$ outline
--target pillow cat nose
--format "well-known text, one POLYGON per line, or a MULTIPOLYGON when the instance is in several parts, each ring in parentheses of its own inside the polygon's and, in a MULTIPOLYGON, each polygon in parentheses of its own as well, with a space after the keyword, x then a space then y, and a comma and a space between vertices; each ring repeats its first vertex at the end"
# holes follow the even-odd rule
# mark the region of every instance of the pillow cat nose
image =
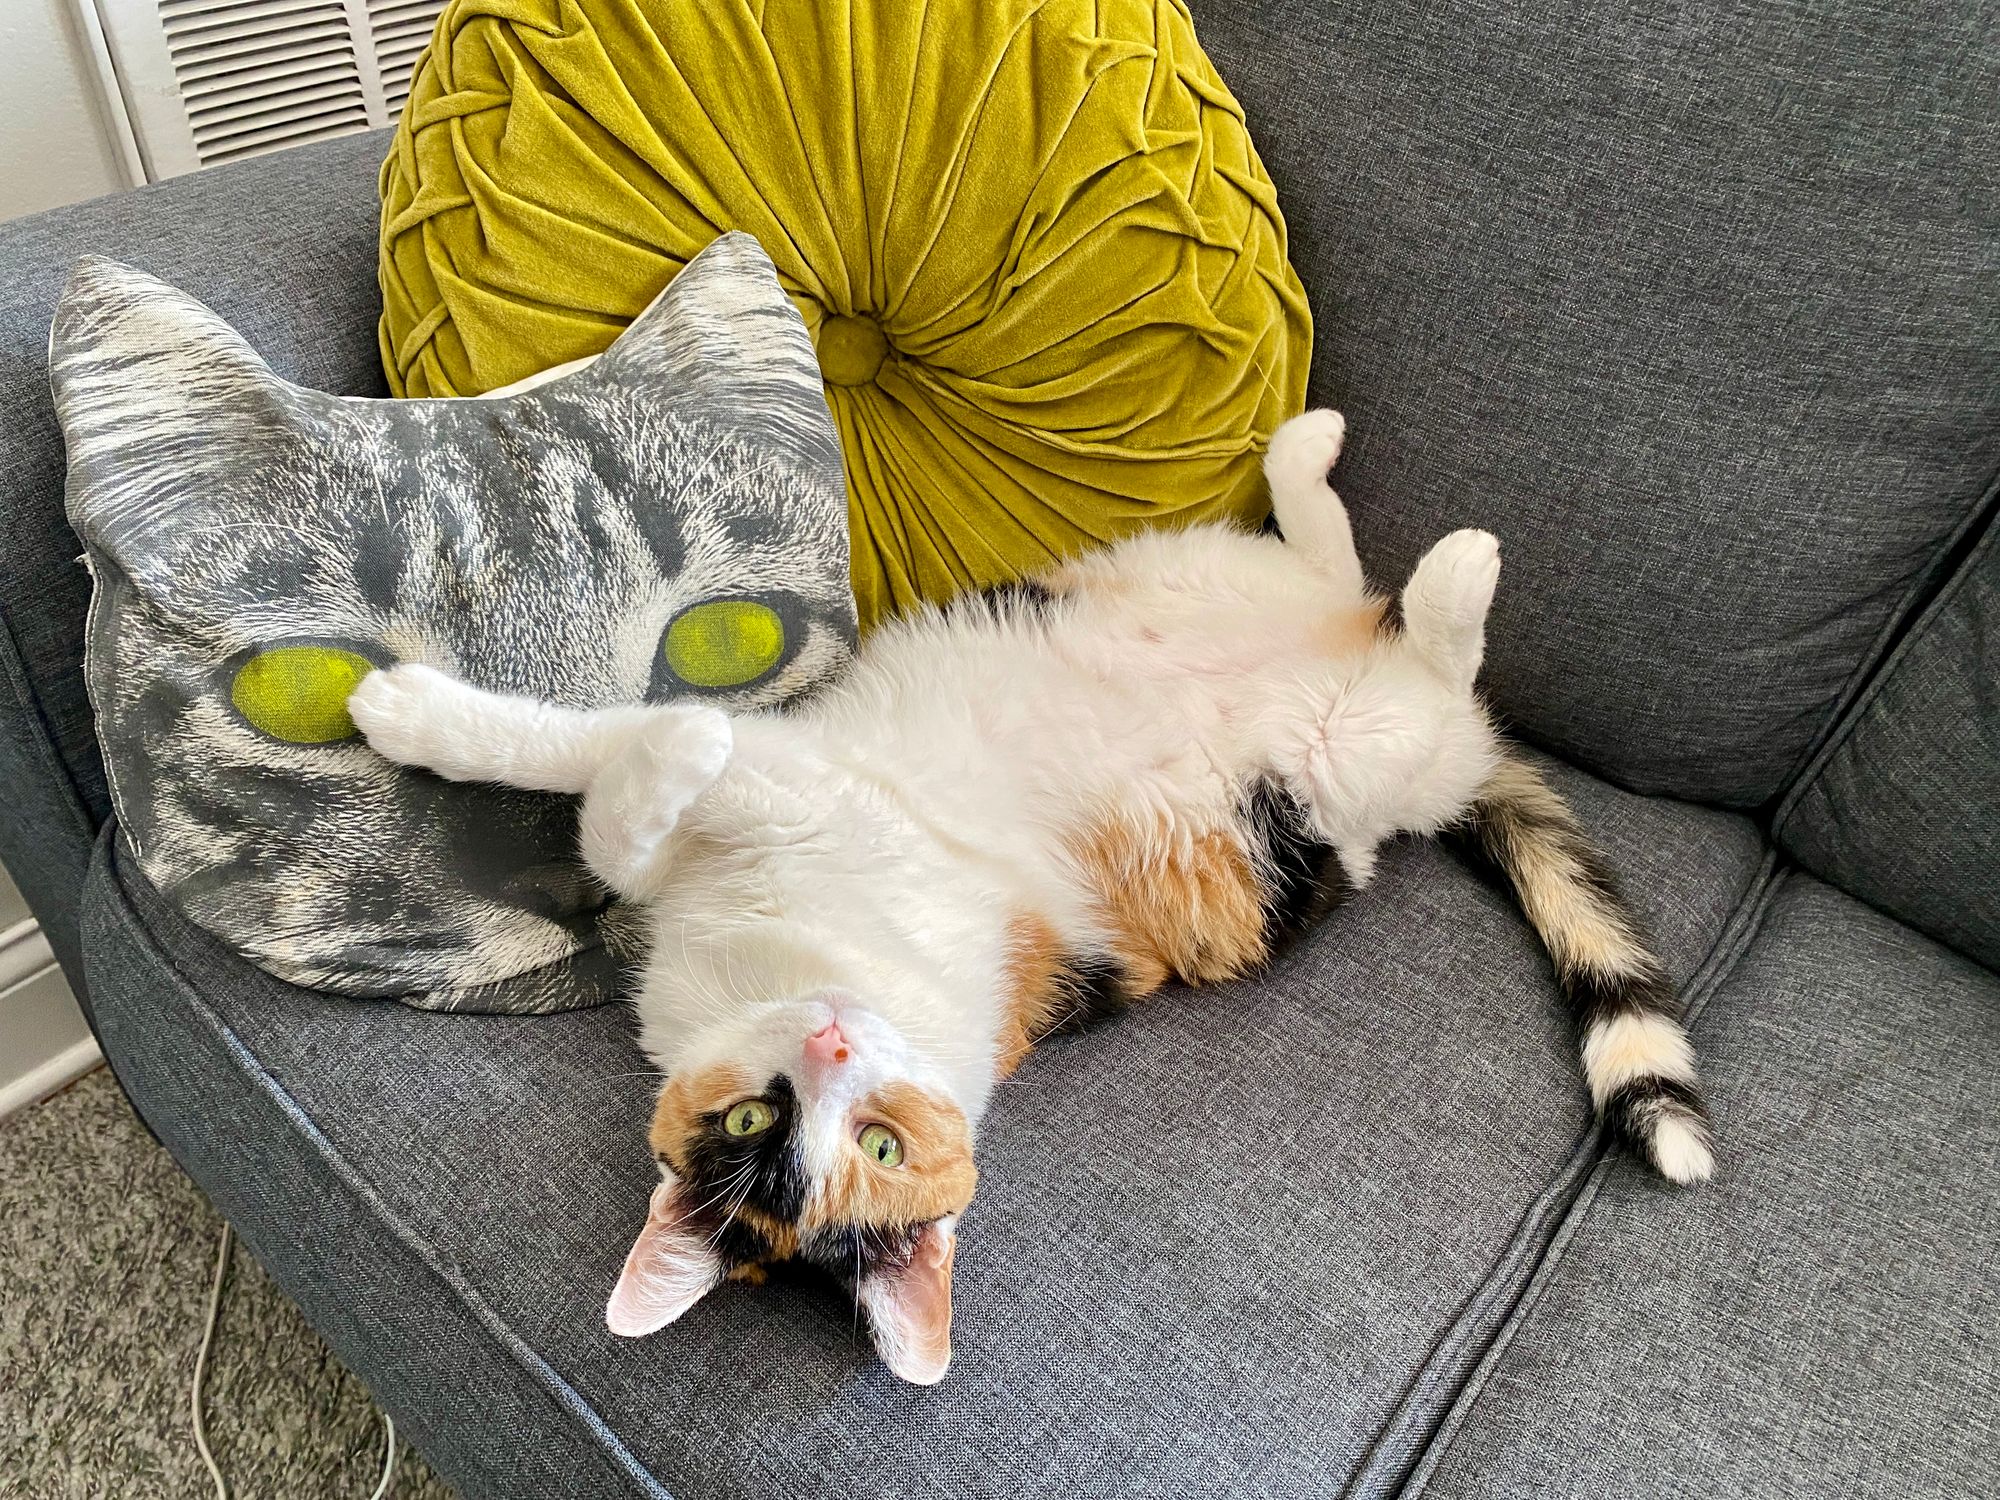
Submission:
POLYGON ((806 1039, 803 1048, 806 1059, 820 1070, 847 1062, 851 1055, 851 1047, 837 1021, 830 1021, 826 1026, 806 1039))

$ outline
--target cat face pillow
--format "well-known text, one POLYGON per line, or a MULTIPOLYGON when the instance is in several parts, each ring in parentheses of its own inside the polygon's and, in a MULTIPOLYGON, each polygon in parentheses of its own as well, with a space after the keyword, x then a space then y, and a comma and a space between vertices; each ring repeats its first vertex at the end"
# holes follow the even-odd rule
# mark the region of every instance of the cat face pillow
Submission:
POLYGON ((617 975, 604 892, 575 861, 575 803, 552 792, 455 784, 384 761, 356 734, 345 699, 373 669, 424 662, 493 689, 580 707, 687 699, 738 709, 778 704, 824 681, 848 660, 854 640, 842 464, 808 334, 755 241, 738 233, 717 240, 589 367, 494 399, 395 401, 332 397, 284 382, 210 310, 142 273, 102 259, 81 263, 62 299, 51 338, 51 378, 69 453, 68 513, 95 579, 85 665, 121 832, 140 869, 186 916, 270 972, 299 985, 441 1009, 547 1011, 610 999, 617 975))

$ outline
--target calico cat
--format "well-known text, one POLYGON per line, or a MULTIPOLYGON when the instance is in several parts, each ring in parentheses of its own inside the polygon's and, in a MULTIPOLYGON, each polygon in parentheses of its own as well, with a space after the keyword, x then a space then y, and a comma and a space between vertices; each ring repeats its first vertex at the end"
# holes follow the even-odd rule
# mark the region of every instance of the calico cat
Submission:
POLYGON ((1278 431, 1265 461, 1282 538, 1215 527, 1143 534, 1021 585, 883 626, 836 684, 786 714, 639 706, 588 712, 494 694, 415 664, 373 673, 354 691, 350 711, 376 749, 451 778, 581 794, 584 858, 611 889, 649 911, 653 946, 637 1004, 643 1046, 665 1076, 649 1136, 661 1179, 607 1309, 613 1331, 638 1336, 670 1323, 725 1277, 798 1255, 851 1281, 885 1363, 907 1381, 936 1382, 948 1367, 954 1227, 974 1194, 973 1134, 993 1090, 1044 1036, 1118 1009, 1168 982, 1224 982, 1262 965, 1288 932, 1368 883, 1384 838, 1462 829, 1505 875, 1551 954, 1579 1029, 1585 1078, 1597 1108, 1662 1174, 1684 1184, 1710 1175, 1708 1130, 1671 987, 1565 805, 1498 737, 1474 689, 1499 559, 1490 534, 1460 530, 1432 547, 1401 592, 1399 612, 1366 587, 1344 509, 1327 482, 1345 430, 1336 412, 1311 412, 1278 431))

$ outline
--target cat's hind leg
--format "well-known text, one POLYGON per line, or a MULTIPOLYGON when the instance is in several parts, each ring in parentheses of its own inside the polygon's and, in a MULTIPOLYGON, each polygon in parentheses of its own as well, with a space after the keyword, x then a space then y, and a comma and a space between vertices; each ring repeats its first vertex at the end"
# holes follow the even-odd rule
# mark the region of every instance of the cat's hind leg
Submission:
POLYGON ((1338 411, 1315 409, 1285 423, 1272 436, 1263 465, 1272 496, 1274 512, 1286 543, 1311 558, 1337 590, 1359 602, 1366 588, 1345 506, 1331 487, 1328 477, 1344 443, 1345 421, 1338 411))
POLYGON ((1498 541, 1488 532, 1468 529, 1451 533, 1436 544, 1422 557, 1400 597, 1405 637, 1453 692, 1469 692, 1483 662, 1484 626, 1494 596, 1500 565, 1498 541))

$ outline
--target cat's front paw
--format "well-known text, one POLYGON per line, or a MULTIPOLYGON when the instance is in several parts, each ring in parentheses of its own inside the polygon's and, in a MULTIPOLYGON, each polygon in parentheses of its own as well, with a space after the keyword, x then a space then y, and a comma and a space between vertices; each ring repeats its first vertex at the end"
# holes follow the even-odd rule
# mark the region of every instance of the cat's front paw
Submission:
POLYGON ((1272 436, 1265 458, 1264 471, 1274 494, 1301 495, 1325 484, 1344 444, 1345 420, 1341 413, 1330 409, 1311 410, 1283 424, 1272 436))
POLYGON ((408 663, 369 672, 348 698, 349 715, 373 749, 396 763, 427 768, 448 776, 453 775, 451 747, 472 727, 467 720, 475 690, 442 672, 419 663, 408 663))
POLYGON ((615 892, 632 898, 646 895, 662 852, 685 810, 718 779, 732 754, 734 733, 729 716, 711 707, 684 705, 655 709, 593 781, 585 798, 580 819, 580 841, 587 865, 615 892))

